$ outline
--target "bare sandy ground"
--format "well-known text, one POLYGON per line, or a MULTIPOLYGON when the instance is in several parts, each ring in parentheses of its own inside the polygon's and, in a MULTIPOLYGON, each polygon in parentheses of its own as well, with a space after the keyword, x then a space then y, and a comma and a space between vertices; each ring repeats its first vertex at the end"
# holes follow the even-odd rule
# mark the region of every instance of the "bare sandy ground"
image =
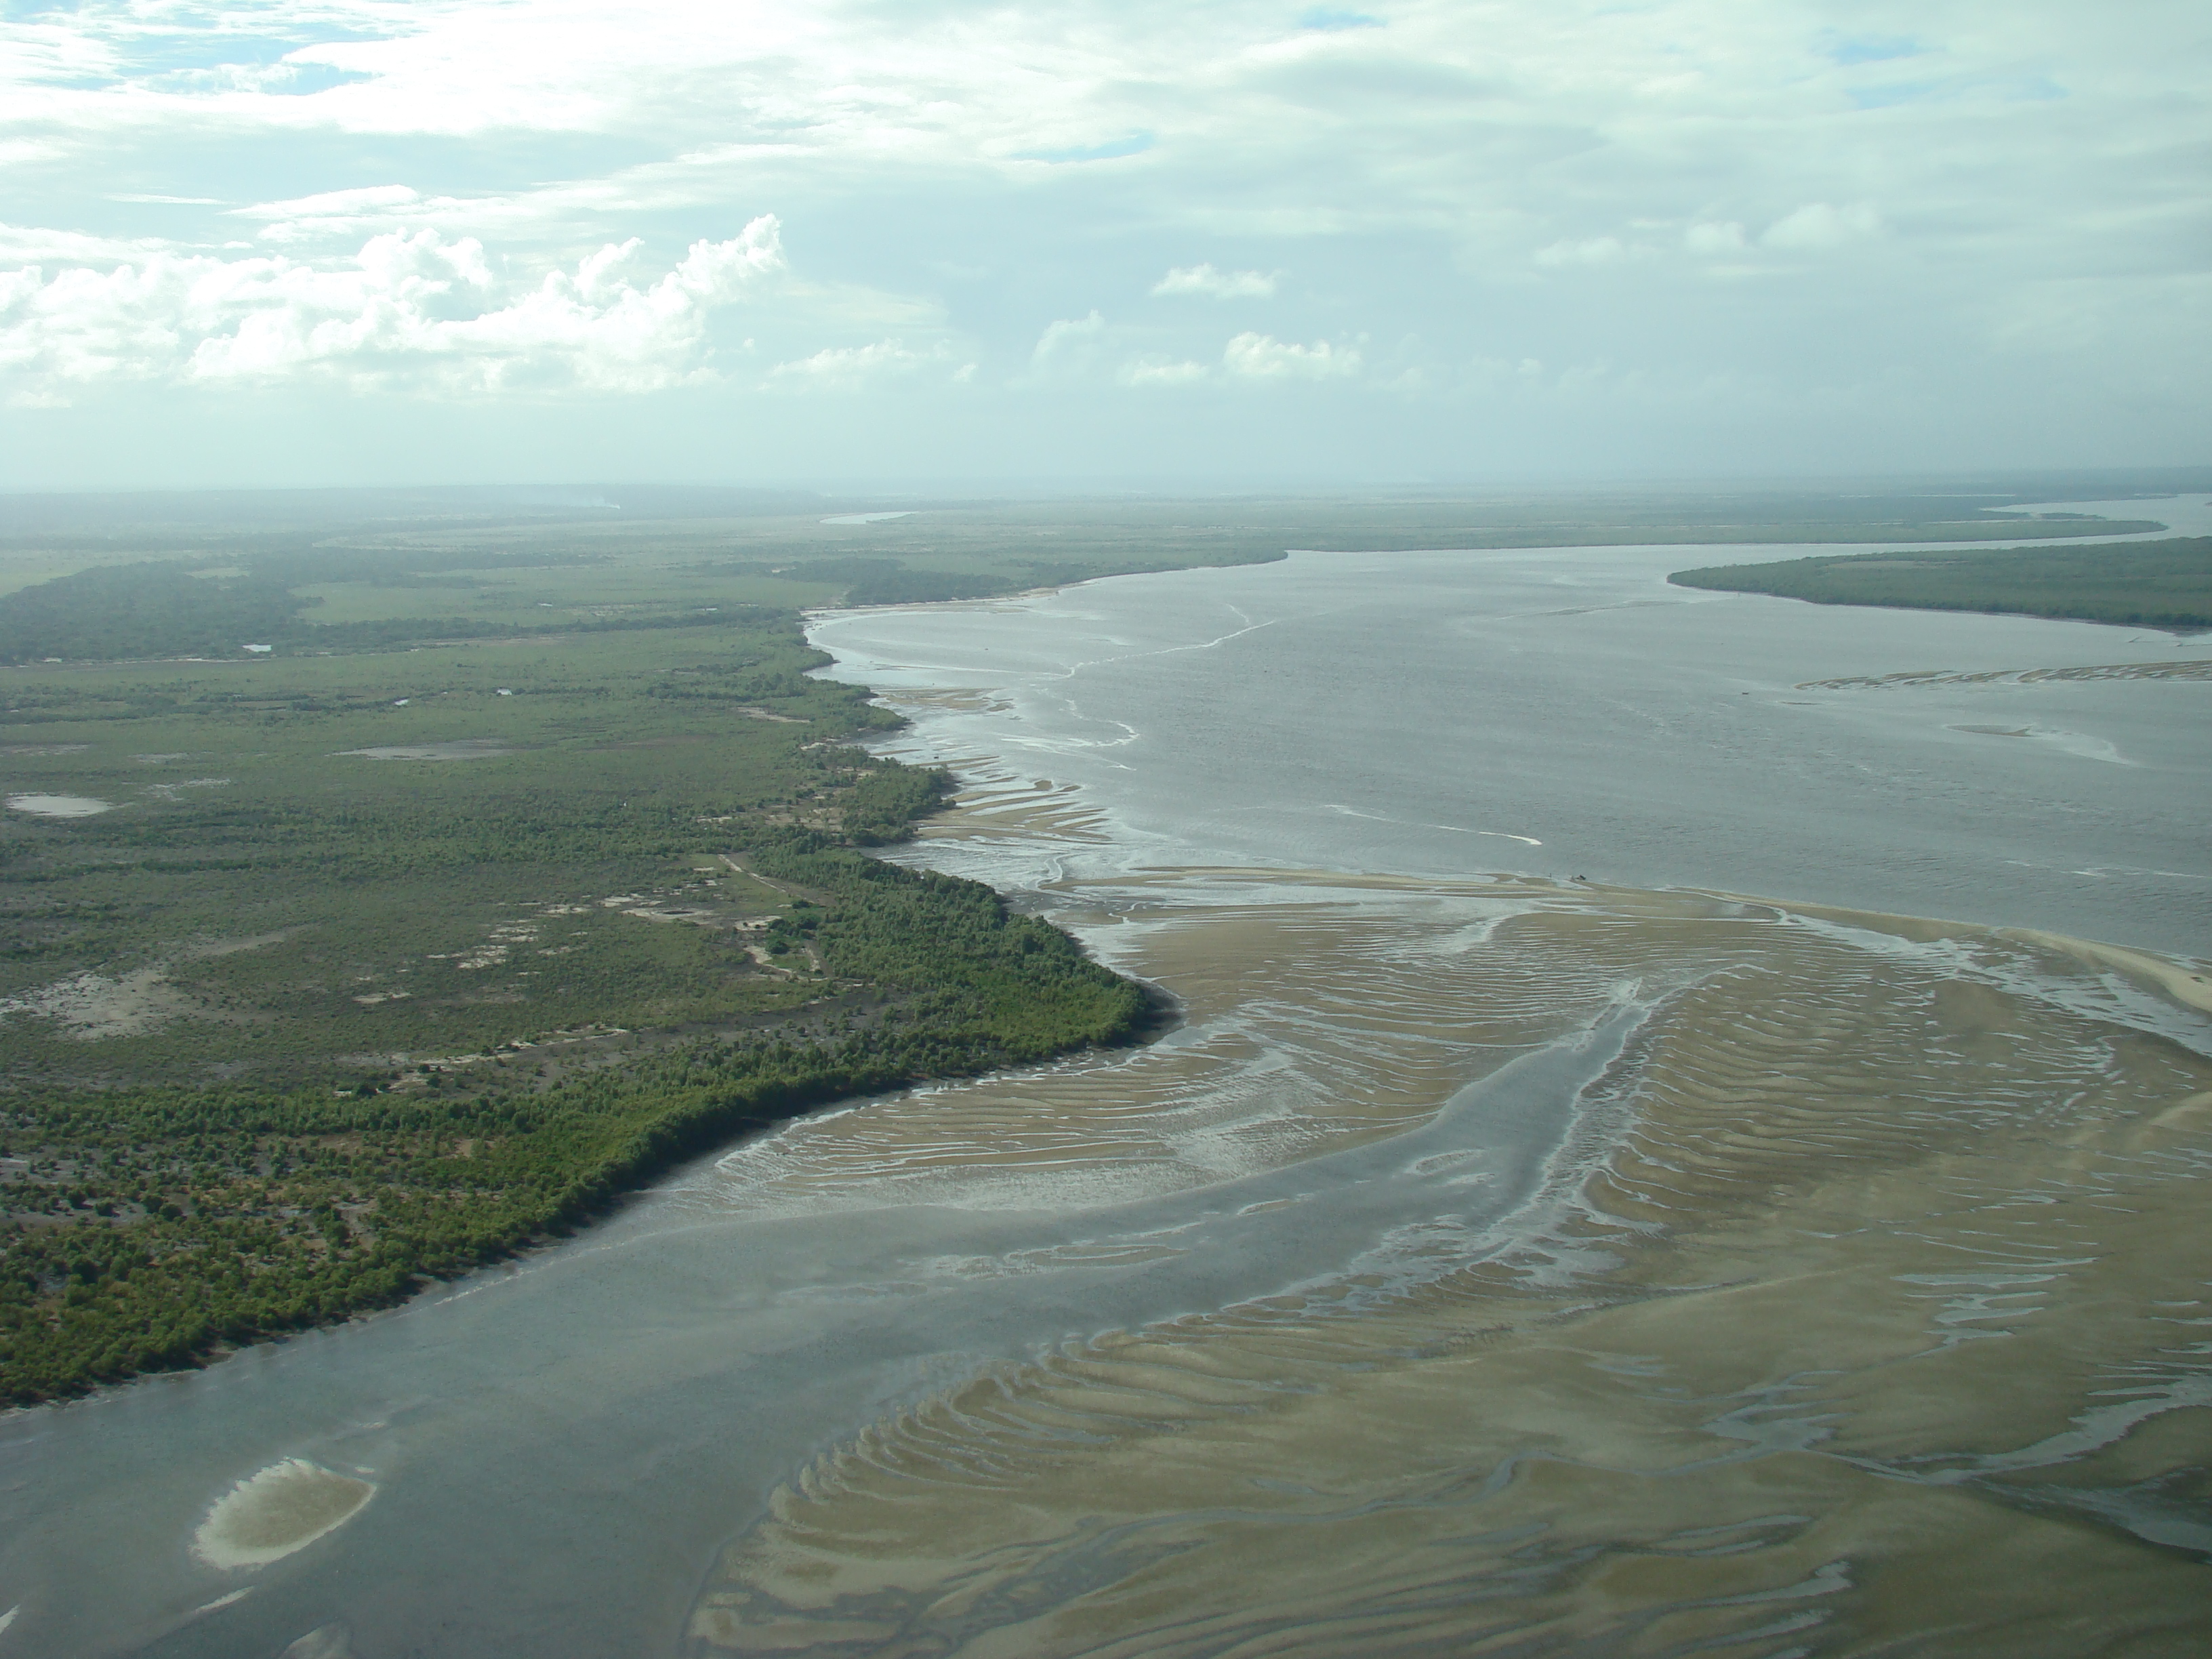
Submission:
MULTIPOLYGON (((846 1188, 1018 1204, 1027 1172, 1094 1164, 1102 1192, 1162 1191, 1387 1136, 1425 1117, 1458 1083, 1631 997, 1653 1010, 1511 1243, 1439 1234, 1376 1273, 1094 1340, 1036 1363, 992 1370, 868 1426, 819 1457, 726 1553, 693 1609, 688 1652, 934 1653, 977 1659, 1246 1654, 2196 1654, 2212 1645, 2212 1060, 2154 1029, 2204 1010, 2197 967, 2056 938, 1736 901, 1512 882, 1454 886, 1221 871, 1168 873, 1085 890, 1121 923, 1109 950, 1185 999, 1187 1037, 1109 1070, 988 1082, 842 1115, 781 1151, 759 1197, 820 1203, 846 1188)), ((1040 832, 1084 835, 1047 788, 1031 804, 1040 832)), ((996 836, 1021 811, 1009 791, 972 832, 996 836)))

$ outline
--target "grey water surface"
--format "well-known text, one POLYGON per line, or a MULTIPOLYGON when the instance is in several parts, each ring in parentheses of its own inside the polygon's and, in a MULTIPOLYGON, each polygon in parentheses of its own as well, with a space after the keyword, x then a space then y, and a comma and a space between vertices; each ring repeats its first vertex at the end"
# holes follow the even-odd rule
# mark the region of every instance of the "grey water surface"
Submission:
MULTIPOLYGON (((1686 886, 2060 933, 2185 955, 2212 954, 2212 678, 2014 678, 2021 672, 2212 665, 2212 636, 2042 619, 1836 606, 1671 586, 1669 570, 1799 556, 1802 547, 1677 548, 1293 555, 1286 563, 1120 579, 1004 604, 847 613, 819 620, 811 637, 839 659, 832 674, 884 689, 976 687, 995 701, 982 711, 915 708, 916 734, 893 752, 980 754, 1079 788, 1115 820, 1111 862, 1262 864, 1429 874, 1510 871, 1656 888, 1686 886), (1923 684, 1820 685, 1925 672, 1961 677, 1923 684)), ((2212 508, 2192 499, 2147 507, 2185 530, 2212 528, 2212 508)))

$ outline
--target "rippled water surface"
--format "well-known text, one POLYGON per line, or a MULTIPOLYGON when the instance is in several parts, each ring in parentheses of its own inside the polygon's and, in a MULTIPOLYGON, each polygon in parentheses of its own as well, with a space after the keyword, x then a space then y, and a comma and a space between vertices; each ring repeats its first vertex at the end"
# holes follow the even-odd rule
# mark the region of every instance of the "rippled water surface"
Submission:
POLYGON ((1180 999, 1182 1023, 1147 1048, 826 1112, 697 1165, 586 1237, 383 1316, 0 1425, 0 1655, 934 1655, 2190 1653, 2211 1643, 2212 1465, 2212 1093, 2203 647, 2084 625, 1827 610, 1667 589, 1699 550, 1306 556, 1272 567, 1121 580, 1015 602, 823 618, 817 637, 915 719, 893 747, 960 767, 963 803, 903 856, 994 881, 1180 999))

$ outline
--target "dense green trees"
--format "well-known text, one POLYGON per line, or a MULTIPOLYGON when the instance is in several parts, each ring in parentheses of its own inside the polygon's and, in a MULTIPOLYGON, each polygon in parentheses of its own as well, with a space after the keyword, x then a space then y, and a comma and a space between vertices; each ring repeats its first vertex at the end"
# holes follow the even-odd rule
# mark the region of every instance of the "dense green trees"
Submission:
POLYGON ((578 634, 546 657, 468 647, 229 665, 12 670, 5 726, 35 787, 118 803, 89 818, 0 816, 0 889, 12 915, 0 971, 0 1400, 36 1401, 386 1304, 568 1224, 684 1158, 824 1101, 1128 1040, 1146 1015, 1140 989, 1086 959, 1069 938, 977 884, 884 863, 859 849, 898 840, 951 789, 945 773, 896 767, 836 740, 894 723, 859 689, 808 677, 819 663, 787 614, 746 611, 708 628, 578 634), (479 758, 395 760, 456 743, 479 758))
POLYGON ((1813 557, 1763 564, 1713 567, 1674 573, 1668 580, 1686 586, 1790 597, 1818 603, 2008 613, 2180 629, 2212 628, 2212 538, 2174 538, 2158 541, 2073 547, 1898 552, 1813 557))

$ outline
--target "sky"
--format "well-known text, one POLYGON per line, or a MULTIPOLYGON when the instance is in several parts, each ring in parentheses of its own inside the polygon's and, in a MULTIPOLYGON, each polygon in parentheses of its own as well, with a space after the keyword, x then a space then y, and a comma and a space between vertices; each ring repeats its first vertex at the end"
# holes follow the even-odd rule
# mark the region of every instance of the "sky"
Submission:
POLYGON ((2199 1, 1401 0, 1360 8, 1238 0, 975 4, 878 0, 0 0, 0 489, 605 481, 1288 485, 1835 475, 1997 467, 2191 465, 2212 454, 2212 10, 2199 1))

